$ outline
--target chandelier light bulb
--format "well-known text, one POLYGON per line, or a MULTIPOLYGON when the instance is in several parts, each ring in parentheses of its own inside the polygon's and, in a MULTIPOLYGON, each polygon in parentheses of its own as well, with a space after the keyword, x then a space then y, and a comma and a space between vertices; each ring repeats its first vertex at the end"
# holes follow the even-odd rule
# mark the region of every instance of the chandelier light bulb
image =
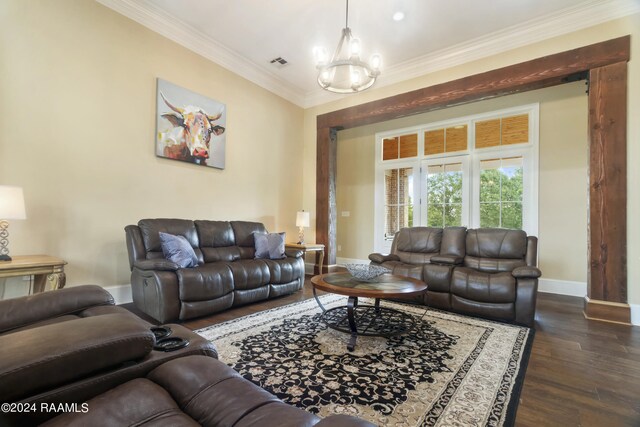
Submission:
POLYGON ((350 56, 353 57, 357 57, 360 55, 361 49, 360 40, 356 38, 351 39, 351 40, 349 44, 350 52, 350 56))
POLYGON ((371 56, 370 61, 371 68, 374 70, 379 70, 381 66, 381 61, 382 63, 381 57, 379 54, 375 54, 371 56))
POLYGON ((360 83, 360 72, 357 70, 353 70, 351 73, 351 80, 352 86, 358 86, 360 83))
POLYGON ((328 84, 330 81, 330 74, 329 70, 324 70, 320 75, 320 79, 323 84, 328 84))
POLYGON ((315 59, 317 65, 324 65, 327 63, 328 59, 328 55, 327 50, 323 47, 315 47, 313 50, 314 55, 315 59))

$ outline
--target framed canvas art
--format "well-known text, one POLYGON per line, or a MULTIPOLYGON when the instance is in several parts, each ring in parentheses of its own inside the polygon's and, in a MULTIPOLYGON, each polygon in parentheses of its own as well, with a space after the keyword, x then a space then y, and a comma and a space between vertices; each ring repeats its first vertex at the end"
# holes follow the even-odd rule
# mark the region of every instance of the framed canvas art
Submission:
POLYGON ((157 83, 156 128, 156 156, 222 169, 225 167, 226 105, 158 78, 157 83))

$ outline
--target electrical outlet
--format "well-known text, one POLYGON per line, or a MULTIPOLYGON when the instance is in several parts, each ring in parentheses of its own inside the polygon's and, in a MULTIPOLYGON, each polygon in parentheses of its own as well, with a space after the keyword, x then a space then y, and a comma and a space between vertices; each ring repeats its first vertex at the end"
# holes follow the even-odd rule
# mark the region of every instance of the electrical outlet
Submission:
POLYGON ((340 252, 341 250, 341 245, 337 245, 337 251, 340 252))
POLYGON ((350 217, 350 211, 342 211, 341 214, 342 217, 350 217))

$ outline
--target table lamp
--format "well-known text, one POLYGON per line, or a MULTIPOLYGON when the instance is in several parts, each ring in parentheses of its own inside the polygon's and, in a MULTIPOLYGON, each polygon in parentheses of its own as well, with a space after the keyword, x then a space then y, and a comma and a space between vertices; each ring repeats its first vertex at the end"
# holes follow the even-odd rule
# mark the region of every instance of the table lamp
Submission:
POLYGON ((8 219, 26 219, 25 203, 24 202, 23 189, 20 187, 0 185, 0 261, 11 261, 8 248, 9 240, 8 228, 9 224, 8 219))
POLYGON ((303 211, 297 211, 296 222, 296 226, 299 227, 299 240, 298 244, 304 244, 304 228, 310 226, 310 217, 309 212, 303 211))

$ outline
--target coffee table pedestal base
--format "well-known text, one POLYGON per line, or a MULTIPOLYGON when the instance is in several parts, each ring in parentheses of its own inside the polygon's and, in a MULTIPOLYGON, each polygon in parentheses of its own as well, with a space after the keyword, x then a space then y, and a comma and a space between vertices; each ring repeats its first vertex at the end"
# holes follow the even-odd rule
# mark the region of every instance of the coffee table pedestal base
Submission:
POLYGON ((394 309, 380 306, 380 299, 375 299, 375 305, 358 305, 358 297, 348 297, 347 305, 326 309, 321 305, 323 312, 323 319, 327 326, 335 330, 350 334, 350 337, 346 348, 350 351, 354 351, 358 336, 370 336, 389 337, 403 334, 412 329, 415 323, 415 319, 410 315, 394 309))

